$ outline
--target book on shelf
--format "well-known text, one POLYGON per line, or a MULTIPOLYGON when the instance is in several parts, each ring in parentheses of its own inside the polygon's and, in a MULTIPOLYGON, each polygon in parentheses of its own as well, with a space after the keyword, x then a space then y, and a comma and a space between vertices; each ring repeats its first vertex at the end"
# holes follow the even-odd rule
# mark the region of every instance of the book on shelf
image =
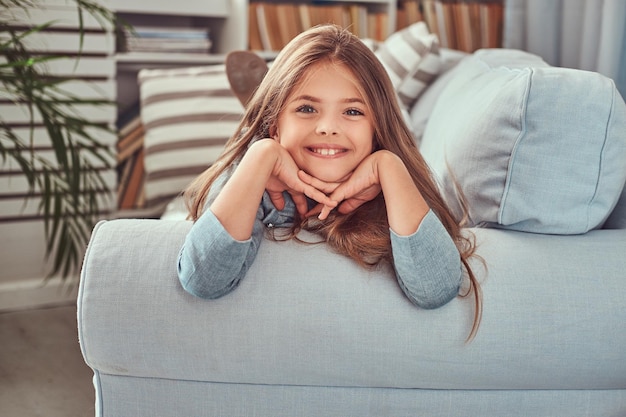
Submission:
POLYGON ((139 100, 137 100, 123 108, 118 108, 118 113, 116 122, 116 126, 118 134, 118 136, 127 134, 126 133, 130 130, 138 123, 140 123, 140 104, 139 100))
POLYGON ((124 136, 120 136, 118 140, 117 147, 117 160, 118 164, 121 163, 133 155, 136 151, 140 149, 143 145, 144 134, 145 134, 143 125, 141 123, 129 132, 124 136))
POLYGON ((156 27, 146 26, 133 26, 134 32, 126 29, 126 32, 140 38, 161 38, 184 39, 207 39, 209 36, 209 30, 205 28, 175 27, 155 26, 156 27))
POLYGON ((397 20, 399 29, 419 21, 424 21, 431 32, 437 34, 442 47, 459 50, 466 52, 472 52, 481 48, 496 48, 502 46, 503 4, 503 0, 400 0, 398 4, 397 20))
POLYGON ((128 209, 141 208, 143 203, 144 161, 144 139, 145 131, 136 105, 129 108, 118 117, 118 141, 116 146, 117 156, 118 187, 117 192, 118 209, 128 209))
POLYGON ((493 48, 502 46, 503 0, 400 0, 397 5, 396 28, 389 28, 389 17, 386 12, 359 2, 317 3, 278 2, 262 1, 249 3, 249 48, 253 50, 278 51, 298 33, 318 24, 332 22, 348 28, 359 37, 383 41, 392 30, 399 30, 419 21, 424 21, 431 32, 437 34, 442 47, 470 52, 480 48, 493 48))
POLYGON ((259 19, 257 19, 257 13, 256 6, 251 3, 248 8, 249 36, 249 42, 248 49, 255 51, 263 51, 265 48, 261 36, 259 24, 259 19))
POLYGON ((361 38, 365 38, 368 36, 367 13, 367 9, 356 4, 349 5, 350 20, 352 27, 352 32, 356 35, 361 38))
POLYGON ((209 29, 164 27, 149 27, 135 26, 132 30, 125 28, 122 32, 122 49, 126 52, 169 52, 192 53, 209 53, 212 45, 209 29))
POLYGON ((118 130, 118 140, 126 136, 133 131, 142 124, 139 114, 129 117, 124 120, 120 120, 122 116, 118 116, 118 122, 117 126, 118 130))
POLYGON ((211 43, 208 39, 204 40, 193 40, 164 39, 150 38, 142 39, 134 38, 127 41, 127 52, 170 52, 193 53, 208 53, 211 47, 211 43))
POLYGON ((143 190, 145 170, 144 169, 144 152, 143 147, 137 151, 135 157, 127 160, 123 166, 120 174, 120 178, 118 186, 118 209, 124 209, 142 208, 143 199, 143 190))
POLYGON ((298 12, 300 17, 300 21, 302 25, 302 28, 309 28, 313 26, 312 22, 311 21, 311 17, 309 7, 309 5, 305 4, 299 4, 298 7, 298 12))
MULTIPOLYGON (((259 31, 258 35, 262 50, 268 51, 272 51, 273 47, 270 41, 268 23, 266 16, 266 4, 262 3, 250 3, 249 7, 253 9, 254 11, 252 18, 255 18, 256 20, 259 31)), ((249 44, 253 43, 249 40, 249 44)))
POLYGON ((285 44, 280 33, 279 10, 284 8, 284 4, 265 4, 264 8, 265 12, 266 26, 265 27, 268 32, 267 35, 269 39, 269 44, 270 50, 276 51, 281 49, 285 44))
POLYGON ((375 40, 382 41, 386 39, 389 28, 389 20, 387 14, 383 12, 378 12, 374 13, 368 13, 368 37, 375 40))
POLYGON ((144 128, 140 114, 139 102, 137 102, 127 108, 118 115, 117 128, 117 134, 118 138, 116 146, 117 154, 117 160, 118 164, 124 161, 129 157, 143 144, 144 128))
MULTIPOLYGON (((418 3, 421 7, 423 18, 431 33, 439 34, 439 29, 436 11, 435 0, 419 0, 418 3)), ((418 1, 416 0, 406 0, 409 1, 418 1)))
POLYGON ((405 28, 409 26, 413 23, 425 20, 422 13, 419 2, 414 0, 412 1, 407 1, 400 3, 397 8, 396 19, 396 30, 400 30, 405 28))
POLYGON ((280 40, 281 44, 285 40, 292 39, 300 33, 303 24, 300 21, 300 12, 295 4, 286 3, 281 6, 276 8, 276 13, 279 26, 280 40))
POLYGON ((383 41, 389 32, 389 19, 386 12, 382 12, 358 2, 326 3, 262 2, 250 2, 248 6, 249 28, 249 36, 248 45, 251 50, 276 51, 281 50, 294 36, 309 28, 324 23, 334 23, 347 28, 361 38, 369 37, 383 41))

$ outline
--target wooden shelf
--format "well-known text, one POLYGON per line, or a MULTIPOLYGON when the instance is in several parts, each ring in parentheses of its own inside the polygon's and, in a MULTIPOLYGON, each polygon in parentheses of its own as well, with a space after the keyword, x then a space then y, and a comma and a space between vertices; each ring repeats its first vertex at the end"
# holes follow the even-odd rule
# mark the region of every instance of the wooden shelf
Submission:
POLYGON ((129 52, 131 53, 116 53, 115 60, 117 65, 118 71, 137 71, 143 68, 162 67, 162 68, 186 65, 203 65, 220 64, 224 62, 226 54, 195 54, 173 53, 129 52))
POLYGON ((210 17, 228 17, 230 13, 230 4, 229 0, 183 0, 175 1, 153 0, 149 1, 143 0, 109 0, 111 9, 120 12, 173 15, 205 16, 210 17))

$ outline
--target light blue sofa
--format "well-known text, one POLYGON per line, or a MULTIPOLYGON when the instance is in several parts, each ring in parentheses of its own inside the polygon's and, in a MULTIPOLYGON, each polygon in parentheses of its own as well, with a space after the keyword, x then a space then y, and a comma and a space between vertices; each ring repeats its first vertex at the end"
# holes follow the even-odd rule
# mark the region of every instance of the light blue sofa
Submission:
POLYGON ((269 416, 273 417, 320 416, 509 416, 626 416, 626 120, 626 107, 610 81, 593 73, 552 68, 536 58, 515 50, 473 53, 436 80, 410 110, 417 137, 452 207, 456 204, 454 192, 445 186, 449 178, 448 164, 470 199, 470 231, 475 234, 487 269, 475 262, 484 292, 484 314, 476 339, 464 344, 471 325, 472 301, 462 297, 437 310, 419 310, 404 298, 389 269, 367 272, 321 245, 265 241, 240 288, 221 299, 210 302, 192 297, 180 287, 175 268, 178 252, 191 223, 183 220, 113 220, 97 224, 85 256, 78 301, 79 336, 85 361, 94 371, 97 416, 269 416))

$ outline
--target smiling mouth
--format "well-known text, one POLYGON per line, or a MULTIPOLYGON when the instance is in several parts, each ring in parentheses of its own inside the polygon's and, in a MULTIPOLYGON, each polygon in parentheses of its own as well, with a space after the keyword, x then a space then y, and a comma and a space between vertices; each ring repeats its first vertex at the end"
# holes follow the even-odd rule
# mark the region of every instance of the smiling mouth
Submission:
POLYGON ((338 154, 347 152, 347 150, 345 149, 331 148, 308 148, 311 152, 324 156, 333 156, 338 155, 338 154))

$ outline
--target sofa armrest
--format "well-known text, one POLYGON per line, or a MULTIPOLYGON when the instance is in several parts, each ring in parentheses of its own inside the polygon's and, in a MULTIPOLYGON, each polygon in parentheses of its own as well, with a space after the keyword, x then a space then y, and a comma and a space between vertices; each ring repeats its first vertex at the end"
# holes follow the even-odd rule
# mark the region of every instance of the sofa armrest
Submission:
POLYGON ((237 290, 219 300, 205 301, 186 293, 179 284, 175 268, 178 251, 192 223, 184 221, 122 219, 99 223, 94 230, 83 264, 78 302, 79 335, 85 362, 98 372, 124 376, 257 384, 461 389, 626 389, 626 306, 624 302, 626 261, 626 230, 599 230, 576 236, 550 236, 491 229, 476 229, 480 254, 488 264, 488 275, 475 263, 484 291, 484 314, 480 330, 473 343, 463 343, 471 326, 473 302, 468 298, 459 298, 436 310, 422 310, 413 306, 402 294, 390 269, 364 271, 349 259, 329 252, 325 245, 265 241, 245 279, 237 290))

